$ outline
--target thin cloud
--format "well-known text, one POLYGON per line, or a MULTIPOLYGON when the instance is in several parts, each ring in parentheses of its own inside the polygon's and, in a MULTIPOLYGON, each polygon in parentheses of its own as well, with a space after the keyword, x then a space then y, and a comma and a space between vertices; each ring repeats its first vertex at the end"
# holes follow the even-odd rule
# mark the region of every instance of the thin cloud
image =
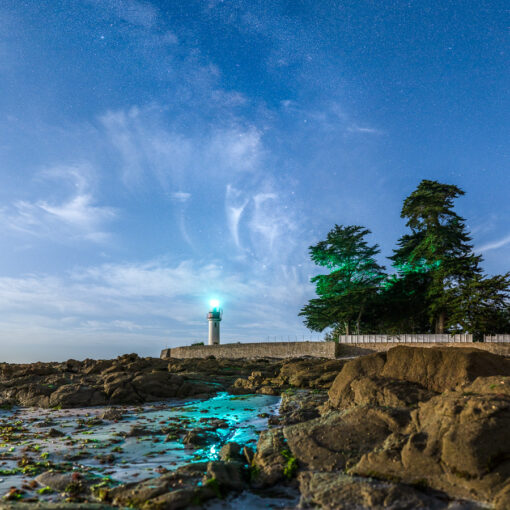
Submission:
POLYGON ((177 202, 184 203, 188 201, 191 197, 191 193, 189 193, 180 191, 178 192, 174 192, 170 194, 171 199, 177 202))
POLYGON ((211 294, 220 295, 227 311, 225 316, 226 334, 233 342, 234 338, 261 340, 261 335, 297 333, 301 327, 297 312, 310 294, 310 286, 305 276, 295 269, 285 265, 278 271, 262 272, 257 268, 243 273, 228 271, 218 262, 204 263, 188 260, 172 265, 158 260, 141 263, 109 264, 76 270, 69 275, 51 276, 34 274, 16 278, 0 277, 0 328, 9 339, 0 348, 0 359, 11 360, 14 354, 10 342, 23 341, 25 346, 44 341, 46 352, 29 350, 32 356, 50 356, 54 358, 83 357, 91 354, 87 349, 99 342, 109 342, 109 357, 126 352, 126 341, 144 353, 154 355, 168 343, 174 345, 185 343, 191 338, 204 338, 206 331, 204 312, 211 294), (261 325, 257 331, 244 331, 243 325, 252 322, 261 325), (76 349, 76 339, 86 339, 80 349, 76 349))
POLYGON ((154 106, 145 108, 133 107, 127 110, 110 111, 98 118, 114 150, 120 157, 121 174, 124 184, 129 188, 135 190, 142 185, 147 185, 153 177, 164 190, 194 184, 194 178, 203 178, 205 173, 216 179, 228 177, 233 173, 256 171, 260 168, 264 153, 260 132, 252 126, 233 126, 226 128, 219 123, 211 125, 208 129, 197 133, 190 132, 181 124, 166 125, 160 109, 154 106))
POLYGON ((366 126, 360 126, 355 124, 348 127, 347 130, 348 131, 352 133, 360 133, 371 134, 380 135, 384 132, 378 129, 366 126))
POLYGON ((507 245, 510 244, 510 235, 508 235, 498 240, 490 242, 478 247, 477 247, 476 251, 481 252, 485 252, 498 249, 507 245))
POLYGON ((239 224, 242 215, 249 201, 248 199, 244 198, 242 192, 229 184, 226 190, 226 200, 225 204, 228 228, 236 246, 240 248, 239 228, 239 224))
POLYGON ((74 166, 72 167, 57 167, 43 170, 37 177, 41 180, 49 180, 58 184, 71 184, 73 189, 71 196, 58 200, 52 200, 40 199, 32 201, 22 200, 0 210, 0 221, 5 227, 15 231, 39 237, 62 237, 67 236, 76 237, 96 242, 104 242, 109 235, 103 230, 104 225, 117 217, 117 211, 110 207, 97 205, 90 189, 87 178, 88 166, 74 166))
POLYGON ((147 2, 143 2, 136 0, 88 0, 89 3, 105 11, 109 16, 113 16, 129 24, 147 29, 153 28, 157 22, 158 16, 158 10, 151 4, 147 2))

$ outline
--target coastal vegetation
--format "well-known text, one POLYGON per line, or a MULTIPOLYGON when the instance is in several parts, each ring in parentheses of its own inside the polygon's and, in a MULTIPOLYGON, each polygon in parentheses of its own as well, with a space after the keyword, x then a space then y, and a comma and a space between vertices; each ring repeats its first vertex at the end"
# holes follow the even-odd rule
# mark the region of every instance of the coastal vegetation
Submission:
POLYGON ((454 201, 465 193, 458 186, 423 179, 418 186, 403 202, 401 217, 406 220, 407 232, 398 239, 397 245, 389 259, 392 270, 388 272, 377 260, 380 250, 377 244, 370 245, 366 238, 372 233, 369 229, 356 225, 335 225, 328 233, 325 240, 309 247, 312 262, 330 272, 314 276, 311 280, 315 285, 317 297, 310 300, 300 312, 308 329, 316 331, 332 328, 332 339, 336 334, 389 333, 472 333, 476 336, 510 331, 510 273, 492 276, 485 275, 482 268, 483 257, 474 251, 472 240, 464 219, 454 209, 454 201))

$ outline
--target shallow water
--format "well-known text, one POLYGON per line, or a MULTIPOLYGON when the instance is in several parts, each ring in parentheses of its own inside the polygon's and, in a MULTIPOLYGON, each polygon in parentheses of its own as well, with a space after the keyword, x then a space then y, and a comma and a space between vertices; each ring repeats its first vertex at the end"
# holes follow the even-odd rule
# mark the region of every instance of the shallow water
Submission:
POLYGON ((226 442, 232 441, 255 447, 259 432, 267 427, 267 416, 278 413, 279 397, 260 395, 233 396, 226 393, 221 393, 212 398, 185 402, 176 400, 136 407, 118 407, 126 417, 120 421, 98 420, 106 408, 89 408, 60 410, 20 409, 0 411, 1 440, 0 449, 0 496, 13 486, 19 487, 33 478, 39 472, 45 471, 51 464, 106 478, 113 484, 145 479, 195 460, 212 460, 218 458, 219 449, 226 442), (167 433, 161 430, 173 425, 182 430, 207 428, 209 420, 224 419, 226 428, 215 428, 210 432, 217 433, 218 439, 206 447, 194 449, 185 447, 179 438, 166 441, 167 433), (123 437, 133 426, 144 427, 143 435, 135 437, 123 437), (65 436, 56 438, 46 437, 51 428, 64 432, 65 436), (31 464, 40 463, 34 468, 25 468, 23 474, 23 458, 30 458, 31 464))

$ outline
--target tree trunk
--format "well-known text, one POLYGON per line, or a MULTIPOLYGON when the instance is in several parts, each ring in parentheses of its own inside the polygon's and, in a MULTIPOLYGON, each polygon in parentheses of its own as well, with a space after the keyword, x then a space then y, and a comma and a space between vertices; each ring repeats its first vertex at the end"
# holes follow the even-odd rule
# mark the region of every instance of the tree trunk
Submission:
POLYGON ((356 334, 359 335, 360 333, 360 325, 361 319, 364 309, 364 303, 360 308, 356 321, 356 334))
POLYGON ((345 324, 345 334, 348 335, 350 334, 349 329, 349 323, 347 321, 343 324, 345 324))
POLYGON ((438 316, 436 322, 436 334, 442 334, 444 333, 445 325, 445 312, 441 311, 438 316))

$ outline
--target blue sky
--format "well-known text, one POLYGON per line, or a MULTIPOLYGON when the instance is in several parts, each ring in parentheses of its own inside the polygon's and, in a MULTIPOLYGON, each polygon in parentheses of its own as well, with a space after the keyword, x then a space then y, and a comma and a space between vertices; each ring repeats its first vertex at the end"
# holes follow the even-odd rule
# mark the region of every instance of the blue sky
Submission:
POLYGON ((333 224, 361 224, 371 229, 385 256, 405 229, 399 216, 402 200, 425 178, 455 184, 467 191, 457 208, 466 219, 487 272, 500 273, 510 269, 508 37, 507 10, 503 1, 430 2, 199 0, 168 2, 128 0, 53 0, 49 2, 0 0, 0 336, 0 360, 23 361, 114 356, 128 351, 157 356, 161 348, 205 339, 207 300, 219 296, 224 306, 222 341, 264 340, 269 335, 308 335, 296 313, 314 293, 309 280, 316 270, 308 260, 307 247, 323 238, 333 224))

